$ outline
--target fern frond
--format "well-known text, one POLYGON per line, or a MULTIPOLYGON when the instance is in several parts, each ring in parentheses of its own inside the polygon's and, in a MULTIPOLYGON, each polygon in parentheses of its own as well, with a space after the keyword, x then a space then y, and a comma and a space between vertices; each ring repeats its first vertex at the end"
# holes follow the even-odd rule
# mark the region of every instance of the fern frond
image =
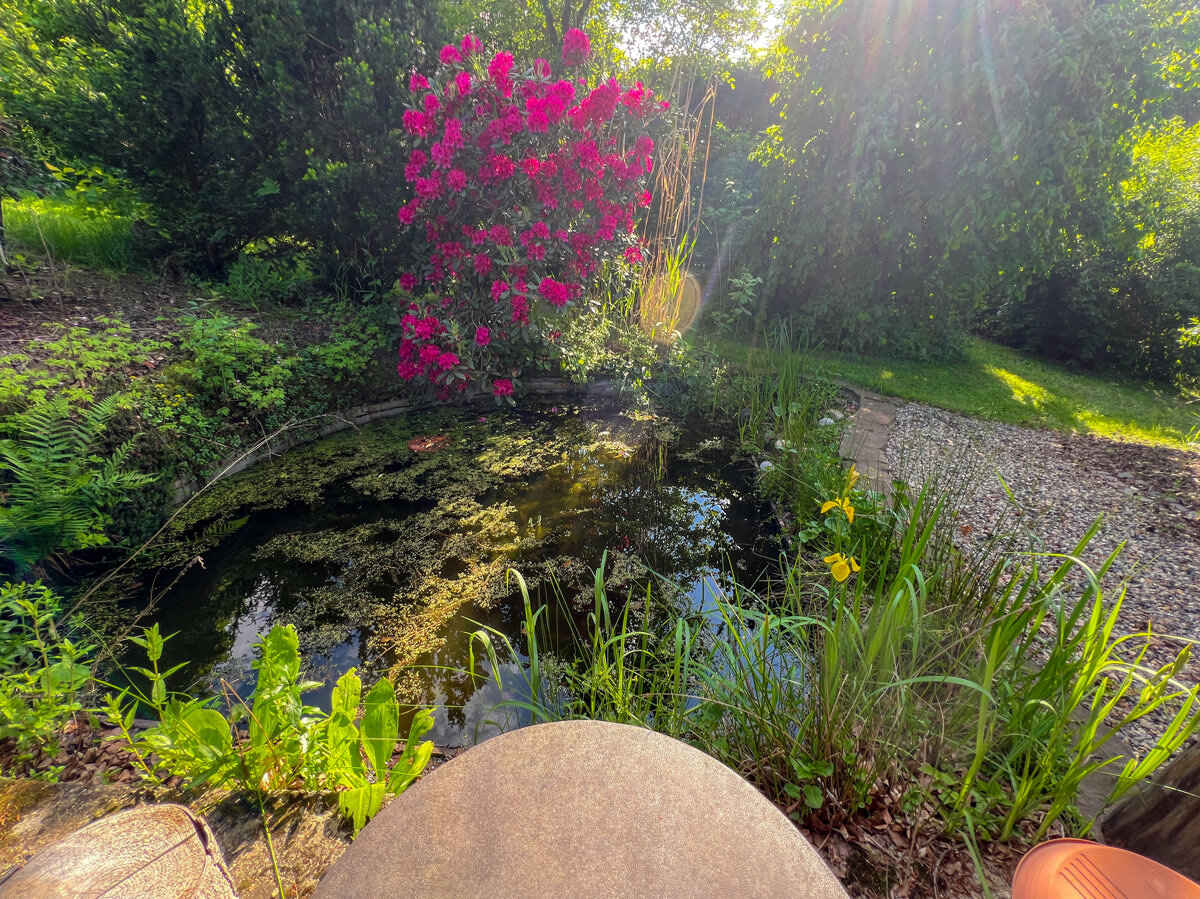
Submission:
POLYGON ((108 543, 104 528, 112 522, 111 510, 136 490, 153 482, 155 477, 126 468, 134 441, 126 441, 104 456, 96 448, 118 406, 119 397, 114 395, 94 403, 75 416, 64 399, 51 400, 9 419, 8 425, 18 436, 0 441, 0 480, 5 494, 0 506, 0 553, 21 574, 51 556, 108 543))

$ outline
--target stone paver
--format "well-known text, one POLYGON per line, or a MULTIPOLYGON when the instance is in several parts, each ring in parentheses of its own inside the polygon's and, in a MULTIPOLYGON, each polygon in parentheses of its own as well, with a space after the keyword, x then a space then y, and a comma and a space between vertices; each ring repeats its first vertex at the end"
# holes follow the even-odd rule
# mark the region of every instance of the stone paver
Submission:
POLYGON ((786 817, 741 777, 701 751, 646 729, 594 721, 570 721, 528 727, 487 740, 437 769, 394 801, 369 824, 319 885, 314 899, 422 896, 556 897, 793 897, 797 899, 840 899, 847 895, 834 875, 786 817))
POLYGON ((871 489, 890 495, 892 488, 893 471, 887 453, 887 446, 893 421, 901 402, 852 385, 840 384, 846 389, 851 391, 859 396, 859 409, 851 418, 841 440, 840 451, 843 458, 854 461, 857 469, 871 489))
POLYGON ((0 896, 27 899, 90 899, 121 896, 131 899, 163 899, 182 897, 189 899, 236 899, 233 885, 216 841, 203 819, 194 815, 188 808, 175 804, 140 804, 134 807, 108 815, 74 832, 39 852, 20 870, 0 884, 0 896))

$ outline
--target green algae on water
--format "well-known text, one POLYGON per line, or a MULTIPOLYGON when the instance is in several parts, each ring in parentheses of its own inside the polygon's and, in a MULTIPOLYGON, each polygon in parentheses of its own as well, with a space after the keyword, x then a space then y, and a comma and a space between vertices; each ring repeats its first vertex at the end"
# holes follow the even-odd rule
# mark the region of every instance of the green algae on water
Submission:
MULTIPOLYGON (((201 678, 215 665, 232 679, 247 666, 254 635, 273 623, 295 623, 312 674, 330 683, 352 664, 370 676, 389 671, 407 700, 459 708, 474 696, 480 681, 470 668, 470 632, 485 623, 511 635, 518 653, 524 644, 519 628, 524 613, 508 569, 520 569, 538 604, 563 598, 562 613, 581 623, 592 605, 593 571, 607 552, 604 580, 610 599, 628 597, 641 609, 650 589, 657 607, 683 615, 726 566, 761 567, 756 521, 762 521, 745 485, 730 480, 727 442, 652 414, 600 406, 570 406, 531 413, 440 409, 376 423, 291 450, 216 485, 197 498, 176 521, 177 564, 199 551, 206 567, 191 570, 156 615, 165 632, 180 631, 168 662, 193 661, 189 674, 201 678), (449 437, 449 446, 435 453, 413 453, 407 445, 415 436, 449 437)), ((465 711, 446 714, 467 724, 465 711)))

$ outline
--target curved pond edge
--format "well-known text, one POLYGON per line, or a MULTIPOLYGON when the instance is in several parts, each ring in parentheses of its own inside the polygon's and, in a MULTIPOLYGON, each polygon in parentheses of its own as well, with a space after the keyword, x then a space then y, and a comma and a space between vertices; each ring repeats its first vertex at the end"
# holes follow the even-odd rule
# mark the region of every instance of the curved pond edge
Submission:
MULTIPOLYGON (((408 413, 449 406, 468 407, 489 398, 485 392, 476 390, 451 400, 427 399, 397 399, 357 405, 343 412, 326 413, 317 419, 328 421, 321 427, 301 425, 266 437, 250 448, 220 461, 206 480, 192 478, 176 480, 172 485, 173 492, 172 505, 177 506, 211 484, 244 471, 260 461, 277 456, 293 448, 331 435, 350 428, 355 428, 408 413)), ((561 378, 527 378, 523 384, 522 396, 546 399, 575 396, 616 397, 625 391, 621 382, 608 379, 582 384, 561 378)))

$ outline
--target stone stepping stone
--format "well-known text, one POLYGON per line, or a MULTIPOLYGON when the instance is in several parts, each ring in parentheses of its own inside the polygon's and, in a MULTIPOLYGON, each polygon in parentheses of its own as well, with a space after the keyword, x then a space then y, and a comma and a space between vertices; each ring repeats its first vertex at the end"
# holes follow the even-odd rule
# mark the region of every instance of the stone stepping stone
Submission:
POLYGON ((450 761, 408 789, 371 822, 320 882, 313 899, 426 896, 469 897, 787 896, 796 899, 840 899, 847 896, 836 877, 788 819, 744 779, 698 749, 643 728, 592 721, 570 721, 533 726, 494 737, 450 761))
POLYGON ((891 428, 901 402, 844 382, 838 381, 839 386, 859 395, 859 408, 850 418, 848 426, 843 433, 840 448, 842 458, 852 460, 865 481, 864 486, 890 496, 892 491, 892 468, 886 452, 891 428))
POLYGON ((168 804, 148 804, 111 814, 61 839, 39 852, 23 867, 0 883, 0 897, 17 899, 117 899, 235 899, 235 893, 216 841, 206 824, 183 806, 168 804))

